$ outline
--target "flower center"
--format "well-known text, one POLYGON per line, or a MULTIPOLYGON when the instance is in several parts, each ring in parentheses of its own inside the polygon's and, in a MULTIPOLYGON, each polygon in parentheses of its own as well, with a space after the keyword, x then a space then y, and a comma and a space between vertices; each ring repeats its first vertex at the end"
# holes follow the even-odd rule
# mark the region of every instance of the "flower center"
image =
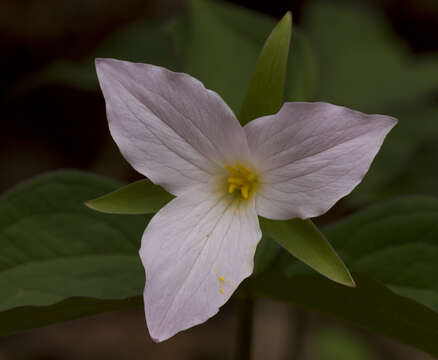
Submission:
POLYGON ((231 165, 226 165, 226 169, 233 176, 227 177, 228 191, 231 194, 235 192, 235 191, 240 192, 240 196, 247 200, 254 191, 258 181, 257 177, 252 171, 248 169, 244 166, 240 164, 236 164, 235 167, 229 166, 231 165))

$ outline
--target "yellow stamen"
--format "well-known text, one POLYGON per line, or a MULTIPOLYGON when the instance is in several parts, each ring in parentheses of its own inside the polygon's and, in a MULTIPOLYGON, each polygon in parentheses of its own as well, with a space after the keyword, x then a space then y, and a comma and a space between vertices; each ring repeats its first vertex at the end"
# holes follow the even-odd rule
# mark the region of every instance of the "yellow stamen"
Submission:
POLYGON ((220 275, 217 277, 219 277, 219 281, 220 293, 224 294, 222 293, 224 293, 223 284, 225 279, 220 275))
POLYGON ((238 176, 240 175, 238 171, 237 171, 232 167, 230 165, 226 165, 226 169, 234 176, 238 176))
POLYGON ((233 167, 226 164, 226 168, 232 176, 227 178, 228 188, 228 192, 231 194, 236 190, 240 191, 237 193, 244 199, 248 199, 252 193, 254 191, 258 181, 257 176, 250 170, 241 164, 237 164, 233 167))
POLYGON ((243 198, 247 199, 249 195, 249 187, 246 185, 241 188, 241 193, 243 197, 243 198))
POLYGON ((245 179, 237 177, 229 177, 228 180, 229 183, 239 185, 244 185, 245 183, 245 179))
POLYGON ((237 164, 236 166, 237 168, 240 172, 242 174, 245 176, 247 176, 251 174, 251 172, 242 165, 241 164, 237 164))

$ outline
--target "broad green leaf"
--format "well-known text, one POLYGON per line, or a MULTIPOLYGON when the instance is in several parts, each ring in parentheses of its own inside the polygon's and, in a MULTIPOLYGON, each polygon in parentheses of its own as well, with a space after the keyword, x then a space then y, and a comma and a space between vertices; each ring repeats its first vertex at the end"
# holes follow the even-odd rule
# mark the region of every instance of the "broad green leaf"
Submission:
MULTIPOLYGON (((80 205, 83 200, 114 189, 118 185, 106 179, 78 172, 67 171, 43 176, 14 188, 0 199, 0 315, 0 335, 101 312, 140 306, 144 282, 144 272, 137 255, 141 234, 149 217, 108 215, 96 213, 80 205)), ((292 302, 321 311, 417 347, 434 355, 438 355, 437 335, 438 329, 437 273, 438 263, 438 199, 406 198, 366 210, 328 228, 326 233, 354 269, 358 288, 348 288, 309 273, 303 264, 295 260, 288 254, 274 249, 261 273, 247 281, 246 290, 255 296, 265 296, 292 302)))
POLYGON ((367 209, 326 228, 324 232, 352 271, 357 284, 356 288, 343 287, 311 274, 303 264, 283 253, 276 261, 277 265, 268 272, 250 280, 248 285, 254 295, 271 297, 287 301, 330 314, 378 333, 383 334, 438 356, 438 277, 438 199, 425 197, 406 197, 387 202, 367 209))
POLYGON ((273 271, 264 273, 246 284, 246 290, 253 296, 268 298, 287 302, 328 315, 400 342, 417 348, 434 356, 438 356, 438 345, 436 340, 438 336, 438 314, 425 306, 395 293, 380 283, 360 273, 352 273, 357 283, 357 288, 347 287, 314 275, 303 275, 287 276, 282 273, 273 271))
POLYGON ((399 122, 389 135, 374 162, 368 174, 362 182, 347 199, 349 205, 355 206, 376 201, 381 199, 414 193, 438 195, 438 167, 430 165, 436 161, 438 154, 438 148, 436 139, 438 135, 438 106, 420 104, 414 108, 400 108, 392 114, 399 118, 399 122))
POLYGON ((99 305, 97 300, 82 309, 81 304, 90 304, 89 300, 72 300, 71 297, 88 297, 112 302, 115 309, 125 306, 121 300, 137 296, 142 293, 145 279, 138 253, 141 236, 148 221, 149 216, 127 216, 100 214, 85 207, 82 202, 100 194, 114 190, 118 184, 105 178, 74 171, 59 171, 19 185, 0 198, 0 311, 12 310, 0 316, 0 333, 6 334, 11 331, 29 328, 52 322, 83 316, 95 312, 113 310, 111 303, 99 305), (48 314, 46 319, 40 319, 41 312, 48 314), (30 306, 37 306, 34 313, 30 306), (13 315, 15 321, 10 321, 13 315))
POLYGON ((288 69, 285 87, 285 101, 310 101, 314 99, 318 86, 318 63, 312 47, 307 38, 302 32, 298 31, 296 25, 292 35, 291 48, 288 60, 288 69))
MULTIPOLYGON (((257 58, 264 43, 276 23, 274 19, 225 2, 201 0, 191 0, 187 25, 187 35, 183 38, 187 40, 182 70, 201 80, 207 88, 212 89, 219 93, 236 114, 239 113, 257 58)), ((309 98, 313 96, 315 88, 315 78, 316 66, 313 53, 308 45, 305 37, 296 30, 292 36, 292 47, 297 49, 297 53, 292 52, 288 59, 288 70, 286 82, 286 100, 309 98)))
POLYGON ((252 18, 253 22, 248 24, 249 29, 256 27, 258 33, 254 38, 250 30, 242 33, 241 28, 237 29, 224 11, 241 11, 242 18, 237 14, 238 23, 245 22, 248 12, 219 2, 202 0, 190 0, 189 5, 189 36, 183 62, 183 71, 188 73, 202 81, 207 88, 212 89, 219 93, 233 110, 237 114, 241 106, 244 95, 251 76, 251 70, 254 66, 257 55, 273 25, 270 19, 258 18, 252 18), (260 25, 266 30, 261 35, 260 25))
POLYGON ((353 272, 364 273, 385 284, 396 293, 409 297, 433 309, 438 312, 438 198, 420 197, 411 196, 390 201, 379 206, 373 206, 326 229, 325 233, 342 255, 353 272))
MULTIPOLYGON (((103 312, 141 306, 142 302, 140 298, 144 287, 144 271, 138 255, 141 236, 151 216, 126 216, 102 214, 87 208, 83 205, 83 201, 114 190, 121 185, 106 178, 77 171, 60 171, 43 175, 15 187, 0 198, 0 335, 78 318, 103 312)), ((255 268, 261 271, 268 269, 279 254, 279 247, 271 240, 261 241, 255 261, 255 268)), ((120 205, 125 206, 128 199, 119 196, 131 192, 130 186, 150 188, 148 184, 133 183, 112 193, 120 205)), ((98 205, 109 209, 105 197, 98 205)))
POLYGON ((255 118, 276 113, 280 108, 283 102, 284 90, 287 69, 289 49, 292 27, 292 17, 288 12, 272 31, 265 43, 256 63, 242 106, 239 118, 242 125, 244 125, 255 118))
POLYGON ((276 261, 281 255, 284 251, 273 239, 268 236, 268 234, 263 234, 262 238, 257 246, 256 252, 254 258, 254 264, 253 275, 259 274, 268 270, 274 265, 276 261))
POLYGON ((114 58, 136 62, 149 63, 162 66, 174 70, 179 70, 178 59, 175 48, 166 24, 153 20, 145 19, 122 27, 111 34, 101 43, 87 56, 79 61, 61 60, 57 60, 29 79, 28 78, 24 84, 20 84, 15 91, 23 91, 27 89, 49 84, 59 84, 73 86, 81 89, 98 91, 99 87, 94 64, 95 57, 103 57, 114 58))
POLYGON ((344 285, 351 286, 355 286, 354 280, 346 267, 333 248, 324 236, 313 223, 311 220, 294 219, 286 221, 277 221, 261 218, 260 223, 263 233, 267 234, 274 239, 291 254, 328 278, 344 285))
MULTIPOLYGON (((315 55, 310 45, 308 40, 301 31, 295 25, 292 35, 291 46, 292 50, 289 54, 288 59, 288 68, 285 86, 285 101, 303 101, 312 99, 316 92, 317 68, 318 68, 315 55)), ((254 12, 244 8, 222 2, 214 1, 210 1, 209 5, 217 15, 221 17, 226 25, 234 29, 235 34, 241 34, 246 36, 246 41, 254 43, 253 52, 254 50, 253 61, 250 63, 241 65, 241 71, 248 72, 248 82, 251 75, 251 71, 262 46, 275 25, 277 21, 260 13, 254 12), (245 69, 244 65, 249 65, 245 69)), ((248 86, 246 81, 242 86, 248 86)), ((243 98, 244 92, 239 95, 243 98)))
MULTIPOLYGON (((142 20, 126 26, 110 35, 87 57, 77 62, 62 60, 56 61, 37 75, 17 85, 16 91, 23 91, 30 88, 50 84, 66 84, 88 90, 99 90, 94 68, 94 57, 109 57, 164 66, 173 70, 187 72, 201 80, 207 88, 217 91, 237 114, 240 109, 250 77, 260 49, 276 22, 273 18, 222 1, 204 0, 191 0, 187 16, 160 23, 148 20, 142 20)), ((286 100, 302 100, 311 98, 315 91, 316 64, 313 52, 304 35, 295 30, 292 39, 292 45, 296 50, 288 59, 289 69, 286 82, 286 100)))
POLYGON ((68 321, 107 312, 112 312, 131 308, 142 307, 143 301, 141 296, 117 300, 93 298, 89 297, 71 297, 51 305, 45 306, 23 306, 0 312, 0 336, 4 336, 10 334, 64 321, 68 321))
MULTIPOLYGON (((318 100, 326 101, 347 106, 367 113, 381 113, 398 117, 399 123, 389 135, 371 168, 369 173, 358 187, 346 200, 346 204, 355 207, 394 195, 413 193, 436 193, 436 187, 432 184, 438 180, 433 167, 416 175, 421 182, 421 185, 406 179, 408 173, 416 170, 415 164, 424 160, 422 148, 431 134, 436 139, 438 132, 437 109, 436 104, 430 103, 438 87, 438 51, 427 54, 413 54, 392 29, 389 23, 379 14, 363 7, 329 2, 319 2, 310 6, 304 19, 304 25, 315 49, 319 56, 319 85, 318 100)), ((429 142, 429 146, 435 154, 438 150, 437 141, 429 142)))
POLYGON ((322 100, 350 107, 360 111, 374 113, 389 110, 391 106, 395 107, 416 101, 437 88, 438 84, 438 53, 414 57, 409 51, 407 47, 391 28, 389 23, 379 14, 361 6, 353 6, 331 2, 315 2, 308 10, 304 20, 305 27, 319 55, 320 73, 320 85, 318 97, 322 100))
POLYGON ((85 205, 94 210, 106 213, 121 214, 150 214, 156 212, 173 198, 173 196, 160 187, 147 180, 140 180, 118 189, 108 194, 106 194, 96 199, 85 202, 85 205))

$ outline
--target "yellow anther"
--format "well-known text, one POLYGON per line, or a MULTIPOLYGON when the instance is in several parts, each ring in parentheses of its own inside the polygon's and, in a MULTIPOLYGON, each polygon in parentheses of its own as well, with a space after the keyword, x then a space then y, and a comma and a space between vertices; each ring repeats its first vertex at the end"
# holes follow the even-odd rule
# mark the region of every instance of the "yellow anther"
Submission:
POLYGON ((223 294, 224 293, 223 284, 225 280, 221 275, 218 275, 219 279, 220 294, 221 293, 223 294))
POLYGON ((231 165, 226 165, 226 168, 232 176, 227 178, 228 188, 228 193, 233 193, 236 189, 243 199, 248 199, 254 190, 257 183, 257 178, 255 174, 250 170, 244 166, 240 164, 236 164, 235 167, 229 166, 231 165))
POLYGON ((229 165, 226 165, 226 169, 234 176, 240 176, 239 172, 234 169, 234 168, 229 165))
POLYGON ((229 183, 237 185, 244 185, 245 183, 245 179, 237 177, 229 177, 228 180, 229 183))
POLYGON ((248 185, 246 185, 241 188, 241 193, 243 197, 243 198, 247 199, 249 195, 249 189, 248 185))
POLYGON ((237 168, 240 172, 242 174, 245 176, 247 176, 251 174, 251 172, 246 168, 242 165, 241 164, 237 164, 236 166, 237 168))

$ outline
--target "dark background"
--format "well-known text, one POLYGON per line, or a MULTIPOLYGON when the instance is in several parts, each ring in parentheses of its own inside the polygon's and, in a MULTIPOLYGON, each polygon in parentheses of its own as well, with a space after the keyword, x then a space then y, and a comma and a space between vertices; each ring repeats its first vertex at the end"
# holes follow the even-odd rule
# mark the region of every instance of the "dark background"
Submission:
MULTIPOLYGON (((130 181, 140 178, 120 156, 107 131, 103 97, 99 92, 83 90, 67 85, 54 85, 28 86, 36 74, 56 59, 79 61, 115 30, 140 18, 165 18, 185 12, 185 1, 169 0, 0 0, 0 65, 1 69, 0 88, 0 194, 15 184, 43 172, 61 168, 77 168, 104 174, 121 180, 130 181)), ((234 303, 226 305, 220 316, 163 344, 152 344, 146 332, 142 310, 111 314, 49 327, 0 339, 0 360, 9 359, 221 359, 229 357, 233 343, 234 319, 234 303)), ((344 325, 324 317, 271 302, 262 302, 257 306, 255 359, 292 359, 294 352, 302 352, 304 359, 428 359, 427 356, 362 331, 348 328, 344 325)), ((357 6, 374 8, 389 20, 395 32, 407 43, 413 54, 421 54, 438 50, 437 26, 438 22, 438 2, 434 0, 364 0, 356 2, 357 6)), ((292 10, 295 24, 299 26, 309 1, 259 1, 241 0, 234 2, 279 18, 288 10, 292 10)))

